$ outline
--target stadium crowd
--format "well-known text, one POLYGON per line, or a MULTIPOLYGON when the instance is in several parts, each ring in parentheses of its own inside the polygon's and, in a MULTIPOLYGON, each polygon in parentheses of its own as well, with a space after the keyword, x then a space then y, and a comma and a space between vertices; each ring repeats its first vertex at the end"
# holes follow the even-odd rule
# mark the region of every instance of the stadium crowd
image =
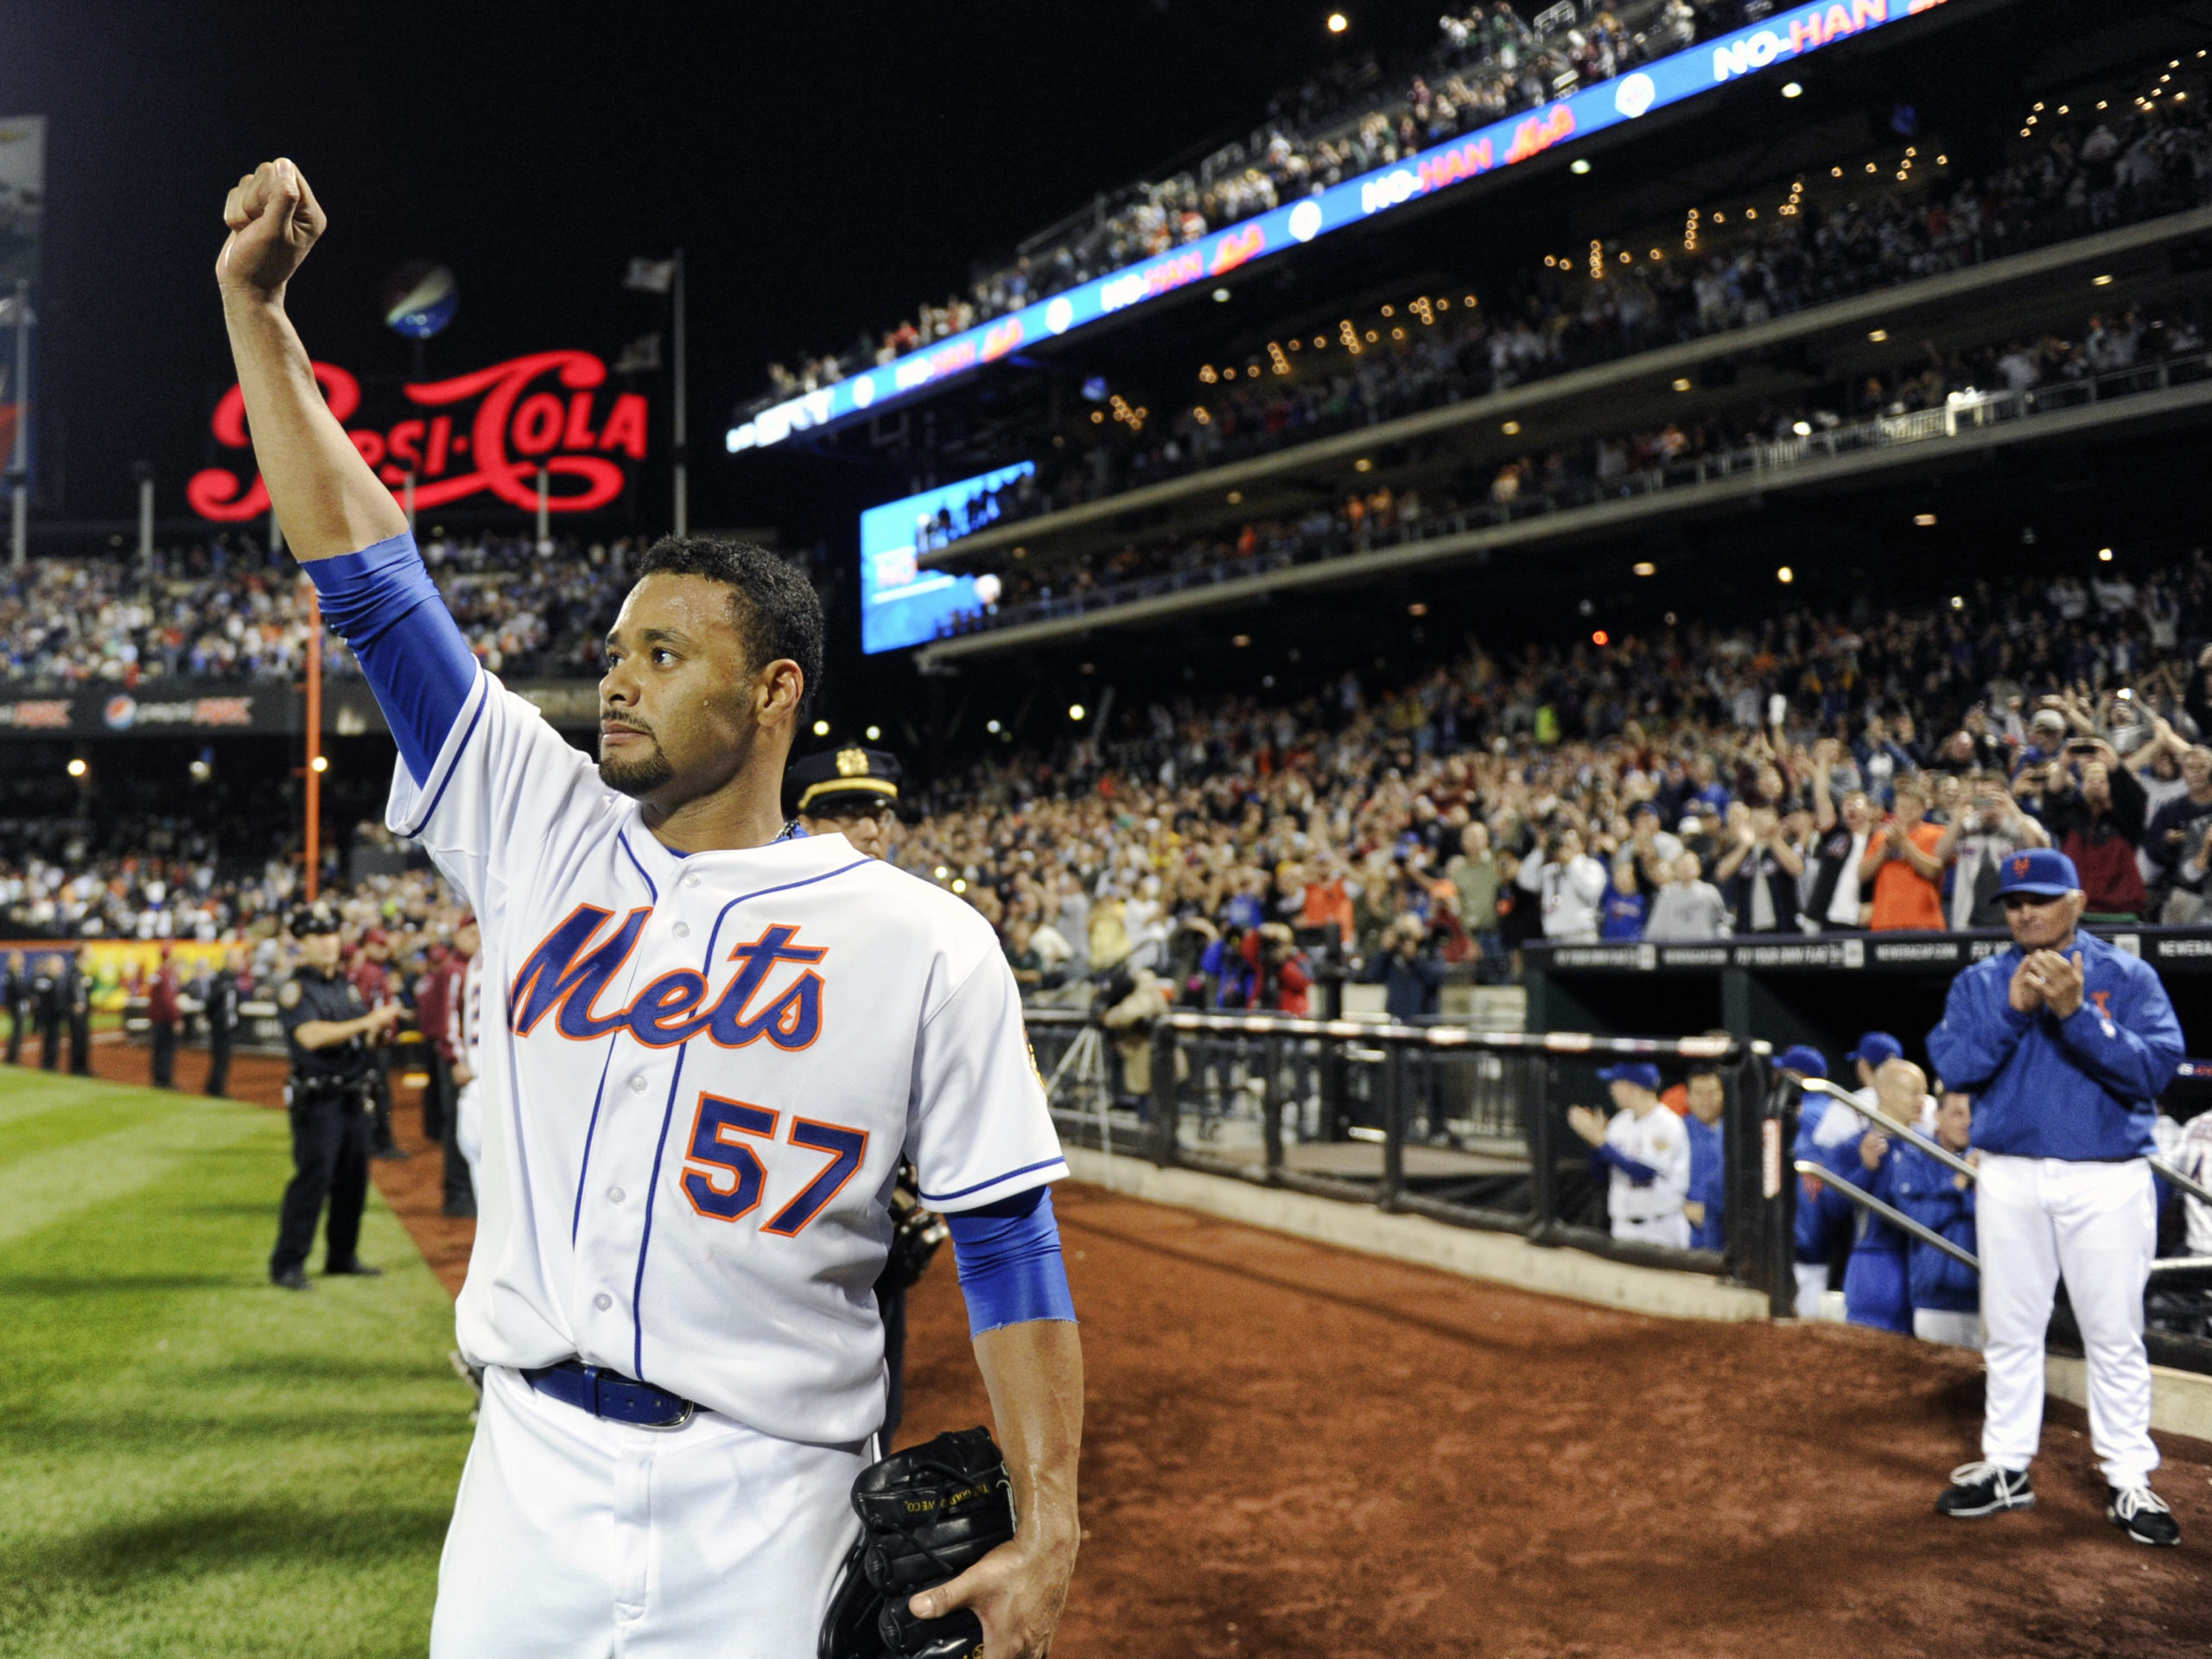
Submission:
MULTIPOLYGON (((156 552, 149 563, 115 558, 47 558, 0 574, 0 681, 41 688, 102 681, 129 688, 158 677, 293 683, 305 671, 306 591, 287 555, 272 561, 249 534, 156 552)), ((494 671, 516 677, 572 677, 595 674, 601 639, 627 587, 622 575, 635 550, 632 543, 558 541, 549 556, 520 535, 454 537, 434 529, 423 543, 423 553, 442 593, 479 657, 494 671)), ((351 652, 334 635, 326 636, 323 671, 337 676, 359 675, 351 652)))
POLYGON ((1986 178, 1931 179, 1928 186, 1859 195, 1850 169, 1831 200, 1793 196, 1777 212, 1702 230, 1696 252, 1653 259, 1630 251, 1651 238, 1609 240, 1594 270, 1580 261, 1557 260, 1489 305, 1426 296, 1369 321, 1368 340, 1319 338, 1266 367, 1258 359, 1217 381, 1209 365, 1192 404, 1164 421, 1101 423, 1097 442, 1079 451, 1044 455, 1036 472, 946 513, 939 540, 991 523, 1033 517, 1196 471, 1788 314, 2212 201, 2212 134, 2202 103, 2054 124, 1986 178))
POLYGON ((1293 707, 1232 697, 1211 707, 1154 702, 1127 741, 1087 741, 1061 757, 1022 754, 977 772, 962 799, 909 828, 894 855, 906 868, 957 887, 1001 929, 1018 973, 1039 988, 1138 966, 1207 1003, 1302 1009, 1332 929, 1342 965, 1385 982, 1393 1014, 1434 1012, 1442 969, 1456 963, 1502 979, 1527 941, 1713 938, 1733 932, 1990 926, 1995 862, 2021 845, 2060 845, 2084 871, 2093 912, 2182 922, 2202 914, 2212 854, 2212 651, 2191 662, 2183 648, 2212 634, 2212 564, 2202 555, 2137 581, 2101 564, 2096 578, 1977 585, 1939 608, 1843 617, 1792 612, 1743 629, 1688 625, 1660 636, 1500 658, 1479 652, 1380 696, 1352 677, 1293 707))
POLYGON ((1445 14, 1433 51, 1408 73, 1389 76, 1371 55, 1353 60, 1276 97, 1250 143, 1227 145, 1196 168, 1129 188, 1115 209, 1084 215, 1061 237, 975 279, 969 290, 874 336, 865 334, 847 353, 769 365, 766 404, 817 389, 1101 276, 1496 121, 1605 79, 1744 22, 1740 0, 1626 0, 1617 7, 1584 6, 1580 18, 1560 18, 1556 6, 1539 12, 1544 29, 1523 19, 1508 0, 1478 0, 1465 15, 1445 14))
MULTIPOLYGON (((2202 304, 2157 319, 2125 308, 2090 315, 2069 337, 2052 333, 1942 353, 1923 347, 1919 359, 1831 385, 1802 401, 1664 423, 1507 459, 1485 475, 1465 471, 1446 488, 1379 486, 1289 518, 1256 518, 1210 535, 1124 548, 1081 561, 1004 563, 992 606, 949 619, 943 632, 959 634, 1109 604, 1168 586, 1226 579, 1708 480, 1757 458, 1774 467, 1866 440, 1893 442, 1909 434, 1891 423, 1921 411, 1950 409, 1970 419, 1976 405, 1994 395, 2044 392, 2052 407, 2072 406, 2083 382, 2185 359, 2197 365, 2206 349, 2202 304)), ((2100 397, 2152 388, 2101 379, 2100 397)))

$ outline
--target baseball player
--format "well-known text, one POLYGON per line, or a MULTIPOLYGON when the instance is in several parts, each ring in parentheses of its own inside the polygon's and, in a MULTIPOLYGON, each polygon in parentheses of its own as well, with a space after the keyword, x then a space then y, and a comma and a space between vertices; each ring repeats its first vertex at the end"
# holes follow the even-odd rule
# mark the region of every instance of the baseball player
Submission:
MULTIPOLYGON (((1859 1211, 1844 1286, 1847 1322, 1910 1334, 1913 1326, 1910 1287, 1907 1234, 1871 1211, 1859 1211)), ((1936 1127, 1924 1072, 1911 1062, 1893 1058, 1881 1064, 1873 1085, 1879 1106, 1890 1118, 1926 1131, 1936 1127)), ((1878 1128, 1869 1128, 1848 1147, 1852 1164, 1838 1173, 1894 1206, 1893 1182, 1899 1147, 1878 1128)), ((1836 1103, 1831 1116, 1859 1116, 1836 1103)))
POLYGON ((1685 1128, 1691 1148, 1691 1174, 1683 1212, 1690 1225, 1691 1247, 1721 1251, 1726 1240, 1725 1083, 1717 1070, 1707 1065, 1692 1072, 1687 1083, 1685 1128))
POLYGON ((1684 1210, 1691 1177, 1691 1144, 1683 1121, 1660 1103, 1658 1067, 1648 1062, 1625 1062, 1598 1071, 1598 1077, 1607 1083, 1617 1110, 1610 1122, 1599 1111, 1578 1105, 1568 1108, 1568 1125, 1592 1147, 1592 1165, 1609 1175, 1607 1209, 1614 1237, 1688 1248, 1691 1230, 1684 1210))
MULTIPOLYGON (((1856 1209, 1841 1194, 1810 1177, 1801 1177, 1796 1224, 1796 1313, 1801 1319, 1820 1319, 1834 1257, 1850 1250, 1855 1230, 1856 1209)), ((1855 1182, 1859 1178, 1856 1149, 1868 1120, 1826 1094, 1807 1094, 1801 1100, 1798 1132, 1791 1157, 1826 1165, 1855 1182)), ((1902 1045, 1888 1033, 1867 1032, 1845 1058, 1854 1065, 1859 1090, 1872 1094, 1879 1065, 1902 1055, 1902 1045)), ((1816 1052, 1793 1049, 1783 1058, 1783 1071, 1790 1054, 1816 1052)))
POLYGON ((2034 1504, 2027 1469, 2039 1446, 2044 1375, 2044 1338, 2057 1281, 2063 1275, 2087 1354, 2091 1439, 2108 1488, 2107 1517, 2139 1543, 2177 1544, 2179 1527, 2148 1481, 2160 1458, 2149 1433, 2152 1382, 2144 1344, 2144 1294, 2156 1243, 2156 1203, 2149 1164, 2156 1099, 2174 1076, 2184 1049, 2176 1014, 2153 968, 2076 927, 2086 902, 2073 861, 2056 850, 2033 848, 2007 856, 1999 892, 2014 946, 1964 969, 1954 982, 1928 1051, 1948 1085, 1978 1096, 1972 1141, 1979 1154, 1976 1205, 1987 1383, 1982 1459, 1957 1469, 1936 1507, 1951 1516, 1976 1517, 2034 1504))
MULTIPOLYGON (((1980 1349, 1980 1277, 1975 1270, 1919 1239, 1908 1243, 1909 1290, 1914 1335, 1923 1340, 1977 1350, 1980 1349)), ((1900 1142, 1893 1147, 1886 1197, 1900 1211, 1972 1254, 1978 1254, 1974 1182, 1910 1143, 1900 1142)), ((1946 1149, 1963 1156, 1969 1154, 1973 1111, 1971 1096, 1952 1090, 1943 1093, 1935 1117, 1933 1138, 1946 1149)))
POLYGON ((475 662, 421 564, 400 510, 326 408, 284 307, 288 283, 327 222, 293 163, 277 160, 238 181, 216 270, 257 456, 285 534, 381 702, 398 747, 387 822, 423 845, 472 905, 482 931, 478 1235, 456 1314, 461 1350, 485 1370, 483 1405, 445 1548, 429 1647, 434 1658, 788 1659, 815 1649, 831 1584, 860 1526, 849 1495, 871 1459, 885 1408, 881 1324, 871 1294, 892 1232, 886 1202, 902 1155, 917 1166, 925 1203, 950 1216, 971 1325, 1020 1517, 1016 1535, 948 1582, 909 1599, 918 1619, 972 1609, 993 1659, 1034 1659, 1049 1647, 1077 1553, 1082 1359, 1046 1183, 1066 1173, 1025 1039, 1016 989, 988 924, 957 899, 860 853, 842 836, 785 836, 777 786, 822 655, 820 604, 802 575, 758 548, 674 539, 650 550, 608 638, 598 763, 583 757, 475 662))

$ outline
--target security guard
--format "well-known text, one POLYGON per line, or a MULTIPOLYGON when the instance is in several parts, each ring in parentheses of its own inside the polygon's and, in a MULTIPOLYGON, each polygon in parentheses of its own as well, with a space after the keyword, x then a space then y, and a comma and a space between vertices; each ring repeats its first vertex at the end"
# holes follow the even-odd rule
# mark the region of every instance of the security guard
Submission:
POLYGON ((226 955, 222 966, 208 979, 203 1001, 203 1014, 208 1033, 210 1060, 204 1093, 210 1097, 226 1097, 236 1031, 239 1023, 239 990, 238 970, 244 953, 234 950, 226 955))
POLYGON ((40 956, 31 982, 41 1049, 41 1068, 48 1071, 59 1071, 63 1018, 62 976, 61 959, 54 954, 40 956))
POLYGON ((2156 1243, 2157 1204, 2150 1166, 2157 1098, 2174 1077, 2184 1047, 2175 1011, 2153 967, 2077 927, 2087 902, 2073 860, 2057 850, 2031 848, 2004 857, 1999 893, 2014 947, 1965 969, 1952 983, 1942 1023, 1929 1035, 1928 1050, 1947 1087, 1978 1096, 1973 1125, 1987 1394, 1981 1460, 1960 1467, 1936 1505, 1940 1513, 1970 1519, 2035 1504, 2027 1467, 2039 1447, 2044 1382, 2044 1333, 2062 1275, 2082 1336, 2088 1374, 2091 1437, 2107 1488, 2107 1518, 2139 1544, 2174 1546, 2180 1532, 2170 1509, 2148 1484, 2160 1456, 2150 1433, 2153 1383, 2144 1343, 2145 1291, 2156 1243))
POLYGON ((88 1077, 93 1075, 91 1064, 90 998, 91 981, 85 970, 82 951, 73 951, 63 958, 59 994, 60 1005, 68 1026, 71 1074, 88 1077))
POLYGON ((3 975, 0 975, 0 990, 4 990, 4 1000, 10 1023, 6 1052, 6 1064, 19 1066, 23 1038, 31 1023, 35 998, 32 978, 21 951, 10 952, 3 975))
POLYGON ((903 770, 896 757, 883 751, 849 747, 807 756, 792 763, 787 772, 784 792, 787 812, 809 835, 841 834, 864 855, 882 859, 888 849, 890 828, 897 815, 903 770))
POLYGON ((290 1053, 291 1072, 288 1086, 296 1173, 283 1198, 278 1241, 270 1263, 272 1283, 292 1291, 309 1288, 304 1269, 326 1196, 329 1202, 325 1272, 333 1274, 375 1275, 379 1270, 361 1262, 355 1253, 365 1198, 371 1129, 369 1075, 374 1059, 365 1039, 397 1020, 403 1010, 392 1004, 365 1012, 359 995, 339 971, 340 921, 334 910, 321 904, 296 907, 287 924, 301 950, 301 965, 278 992, 277 1002, 290 1053))

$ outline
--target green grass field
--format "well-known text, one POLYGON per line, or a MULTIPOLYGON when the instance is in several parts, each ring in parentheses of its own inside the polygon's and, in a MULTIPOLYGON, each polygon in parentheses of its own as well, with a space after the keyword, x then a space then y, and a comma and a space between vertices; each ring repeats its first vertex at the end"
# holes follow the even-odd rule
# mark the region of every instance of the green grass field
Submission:
POLYGON ((285 1119, 264 1109, 0 1067, 0 1656, 419 1656, 425 1650, 439 1549, 470 1433, 468 1392, 450 1370, 451 1305, 395 1217, 372 1194, 360 1253, 387 1270, 380 1280, 323 1280, 306 1296, 275 1291, 265 1278, 278 1198, 290 1169, 285 1119))

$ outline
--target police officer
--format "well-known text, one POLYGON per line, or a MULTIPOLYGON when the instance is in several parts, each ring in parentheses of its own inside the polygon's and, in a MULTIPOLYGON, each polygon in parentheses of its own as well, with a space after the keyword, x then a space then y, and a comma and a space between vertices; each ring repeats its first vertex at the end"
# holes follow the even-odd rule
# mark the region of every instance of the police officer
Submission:
POLYGON ((4 975, 0 975, 0 987, 10 1022, 6 1053, 6 1064, 19 1066, 23 1037, 31 1022, 35 1000, 32 978, 21 951, 12 951, 7 958, 4 975))
POLYGON ((786 810, 808 835, 841 834, 862 855, 882 859, 888 850, 890 829, 898 813, 903 771, 897 757, 880 750, 851 747, 804 757, 791 764, 784 784, 786 810))
POLYGON ((41 955, 32 979, 32 992, 41 1046, 41 1067, 48 1071, 58 1071, 60 1065, 63 1012, 60 959, 54 954, 41 955))
POLYGON ((2174 1076, 2184 1049, 2175 1012, 2153 968, 2077 928, 2086 901, 2073 860, 2054 849, 2030 848, 2004 857, 1999 893, 2014 946, 1960 973, 1927 1046, 1947 1086, 1979 1097, 1970 1138, 1979 1154, 1976 1186, 1986 1381, 1982 1459, 1960 1467, 1936 1503, 1940 1513, 1967 1519, 2034 1505, 2027 1468, 2039 1446, 2044 1377, 2044 1338, 2057 1281, 2063 1276, 2086 1352, 2092 1442, 2107 1486, 2107 1517, 2137 1543, 2172 1546, 2180 1541, 2172 1512, 2148 1485, 2160 1456, 2151 1437, 2152 1376, 2143 1339, 2145 1290, 2156 1240, 2156 1200, 2150 1166, 2156 1100, 2174 1076))
POLYGON ((69 953, 63 958, 57 995, 69 1033, 70 1072, 75 1076, 90 1077, 92 1074, 91 1064, 90 1000, 91 981, 84 970, 81 951, 69 953))
POLYGON ((234 950, 227 954, 219 969, 207 980, 202 1001, 208 1035, 210 1058, 204 1093, 210 1097, 226 1097, 235 1034, 239 1018, 238 966, 243 954, 234 950))
POLYGON ((329 1203, 325 1270, 327 1274, 372 1275, 380 1271, 359 1262, 356 1250, 366 1189, 371 1129, 369 1075, 374 1059, 365 1040, 391 1025, 402 1012, 395 1004, 365 1011, 359 992, 339 971, 340 921, 334 912, 321 904, 295 908, 287 925, 301 949, 301 965, 278 992, 277 1002, 290 1053, 289 1098, 296 1173, 283 1198, 278 1241, 270 1263, 272 1283, 292 1291, 308 1288, 305 1268, 325 1199, 329 1203))

